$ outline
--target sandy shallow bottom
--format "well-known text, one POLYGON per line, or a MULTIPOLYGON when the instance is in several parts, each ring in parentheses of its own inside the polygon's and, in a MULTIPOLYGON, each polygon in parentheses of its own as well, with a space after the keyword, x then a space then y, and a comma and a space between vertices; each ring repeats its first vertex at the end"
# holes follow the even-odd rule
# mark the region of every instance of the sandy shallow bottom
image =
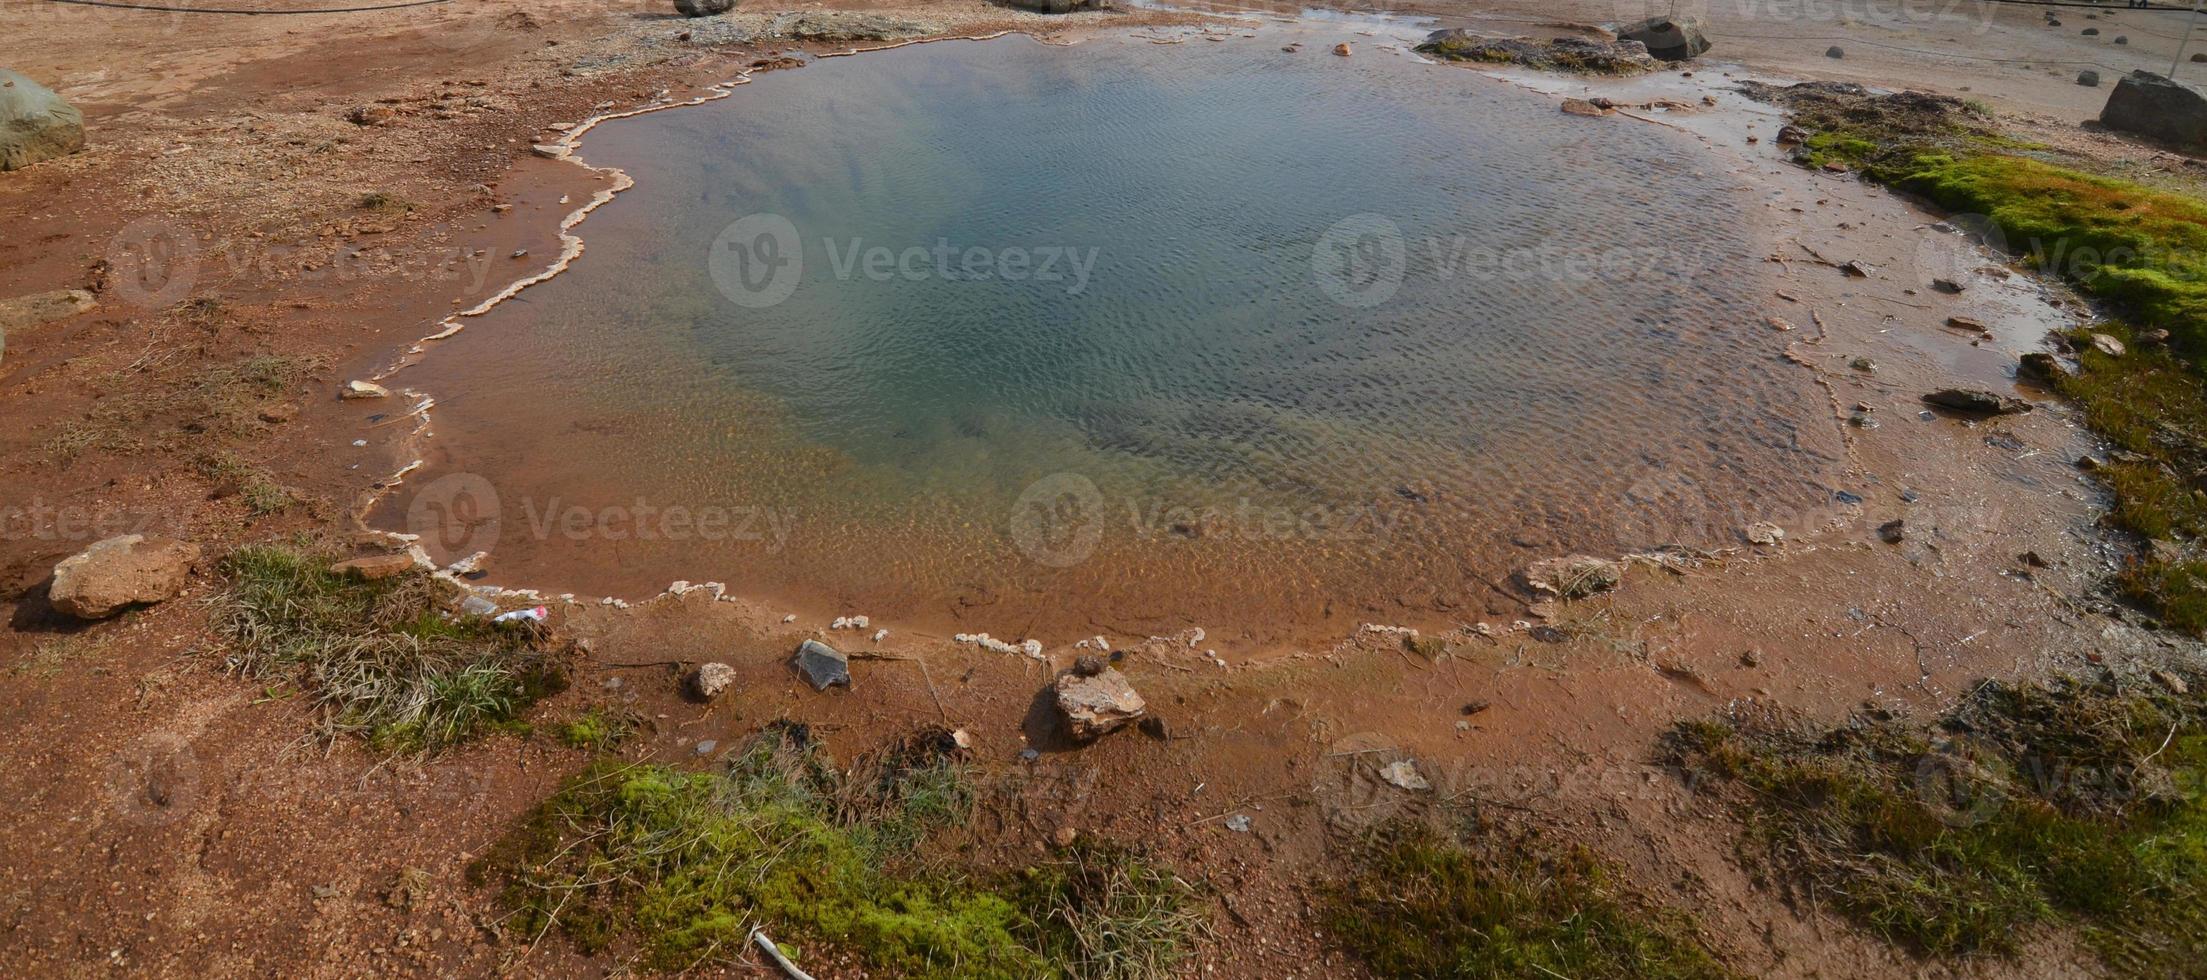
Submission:
POLYGON ((577 229, 590 246, 575 267, 471 324, 394 379, 439 399, 427 460, 374 515, 378 526, 420 533, 442 558, 491 550, 501 578, 592 595, 645 595, 681 578, 814 608, 1030 634, 1149 633, 1227 622, 1260 643, 1333 635, 1367 621, 1433 624, 1515 611, 1514 570, 1551 554, 1730 544, 1751 521, 1812 523, 1838 492, 1845 445, 1828 399, 1767 319, 1777 246, 1746 163, 1673 126, 1559 115, 1551 95, 1410 56, 1399 38, 1374 37, 1351 59, 1326 53, 1339 28, 1277 24, 1209 35, 1144 32, 1053 48, 1023 37, 918 46, 769 74, 715 103, 602 124, 583 141, 581 157, 639 182, 577 229), (1036 269, 1019 282, 989 272, 1010 255, 1036 269), (772 282, 782 256, 800 270, 772 282))

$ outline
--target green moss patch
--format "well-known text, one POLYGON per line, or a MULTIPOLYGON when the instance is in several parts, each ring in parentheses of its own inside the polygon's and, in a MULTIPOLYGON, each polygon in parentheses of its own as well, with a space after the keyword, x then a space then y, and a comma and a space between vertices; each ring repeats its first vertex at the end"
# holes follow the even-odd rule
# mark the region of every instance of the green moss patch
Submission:
POLYGON ((1740 719, 1683 724, 1666 739, 1669 760, 1744 816, 1748 847, 1773 884, 1796 900, 1836 909, 1880 936, 1930 955, 2015 954, 2038 928, 2074 928, 2119 972, 2129 975, 2196 975, 2203 960, 2202 903, 2207 901, 2207 807, 2198 799, 2196 777, 2207 760, 2207 701, 2148 682, 2122 684, 2107 678, 2038 687, 1987 683, 1931 727, 1862 714, 1833 729, 1740 719))
POLYGON ((1689 917, 1653 909, 1617 888, 1604 864, 1582 848, 1551 848, 1529 837, 1467 831, 1451 833, 1408 820, 1387 824, 1349 851, 1347 875, 1322 887, 1325 925, 1382 977, 1472 978, 1635 977, 1660 978, 1716 978, 1733 976, 1701 944, 1689 917))
POLYGON ((307 693, 319 711, 325 732, 361 734, 380 749, 396 752, 435 751, 488 731, 513 729, 526 706, 564 686, 564 674, 528 631, 499 629, 483 618, 446 613, 439 584, 421 572, 373 582, 354 581, 328 571, 335 556, 308 545, 273 544, 239 548, 220 563, 226 587, 215 599, 214 625, 226 643, 226 667, 245 676, 290 684, 307 693))
POLYGON ((498 882, 520 936, 530 942, 556 930, 590 953, 626 943, 648 968, 674 970, 737 959, 756 927, 803 950, 822 944, 888 975, 926 977, 1157 977, 1170 975, 1200 926, 1192 887, 1131 853, 1080 847, 997 886, 921 859, 916 846, 940 829, 966 820, 974 805, 967 770, 945 743, 947 733, 927 732, 845 773, 833 766, 803 726, 774 725, 711 772, 603 760, 577 776, 473 869, 479 880, 498 882))

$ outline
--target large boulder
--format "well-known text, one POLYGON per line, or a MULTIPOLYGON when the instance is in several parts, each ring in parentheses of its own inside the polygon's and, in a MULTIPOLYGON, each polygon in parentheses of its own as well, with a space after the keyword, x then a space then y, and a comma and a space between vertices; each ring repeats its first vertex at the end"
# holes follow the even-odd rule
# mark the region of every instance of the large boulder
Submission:
POLYGON ((2117 84, 2103 110, 2100 122, 2109 129, 2131 133, 2188 149, 2207 149, 2207 91, 2148 71, 2132 71, 2117 84))
POLYGON ((1146 713, 1146 703, 1121 673, 1110 667, 1099 656, 1088 654, 1081 657, 1073 670, 1062 676, 1055 683, 1056 704, 1073 739, 1083 742, 1099 738, 1142 718, 1146 713))
POLYGON ((9 171, 76 151, 85 144, 85 132, 81 112, 52 92, 26 76, 0 68, 0 171, 9 171))
POLYGON ((1621 27, 1616 31, 1620 39, 1641 42, 1653 57, 1665 61, 1685 61, 1706 52, 1711 46, 1706 37, 1700 19, 1687 17, 1660 17, 1621 27))
POLYGON ((187 542, 130 534, 102 541, 55 566, 49 596, 52 606, 62 613, 82 619, 101 619, 116 615, 130 606, 162 602, 180 593, 202 552, 198 546, 187 542))

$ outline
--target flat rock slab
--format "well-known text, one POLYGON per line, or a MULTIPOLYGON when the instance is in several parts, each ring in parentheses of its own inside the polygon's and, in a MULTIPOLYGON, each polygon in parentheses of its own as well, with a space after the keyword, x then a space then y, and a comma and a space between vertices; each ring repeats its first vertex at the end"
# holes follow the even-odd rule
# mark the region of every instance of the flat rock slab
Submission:
POLYGON ((202 549, 188 542, 131 534, 105 540, 56 565, 49 593, 51 604, 63 614, 87 620, 109 618, 131 606, 162 602, 182 592, 202 549))

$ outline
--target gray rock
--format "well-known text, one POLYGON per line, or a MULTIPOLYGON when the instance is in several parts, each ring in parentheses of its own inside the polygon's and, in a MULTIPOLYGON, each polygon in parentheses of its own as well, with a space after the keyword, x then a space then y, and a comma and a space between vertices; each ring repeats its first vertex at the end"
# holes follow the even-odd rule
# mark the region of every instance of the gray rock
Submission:
POLYGON ((796 653, 795 666, 816 689, 822 692, 831 686, 839 685, 849 688, 853 683, 849 673, 847 655, 815 640, 805 640, 796 653))
POLYGON ((1828 48, 1825 54, 1827 58, 1836 59, 1844 59, 1844 49, 1836 45, 1828 48))
POLYGON ((2082 36, 2097 36, 2101 33, 2098 28, 2089 27, 2084 29, 2080 32, 2082 36))
POLYGON ((736 6, 735 0, 674 0, 674 5, 678 12, 687 17, 699 17, 715 15, 727 12, 736 6))
POLYGON ((85 144, 85 131, 81 112, 54 93, 27 77, 6 69, 0 69, 0 172, 10 171, 77 151, 85 144))
POLYGON ((1055 684, 1055 701, 1070 733, 1076 740, 1087 741, 1102 737, 1142 718, 1146 713, 1146 703, 1121 673, 1105 665, 1093 673, 1082 673, 1091 666, 1085 665, 1060 677, 1055 684))
POLYGON ((1645 45, 1651 55, 1659 60, 1675 62, 1691 59, 1709 50, 1711 46, 1704 33, 1701 21, 1696 18, 1659 17, 1619 28, 1616 32, 1621 39, 1639 42, 1645 45))
POLYGON ((2085 87, 2098 87, 2100 83, 2100 77, 2097 71, 2091 70, 2084 70, 2079 72, 2076 81, 2077 85, 2085 87))
POLYGON ((1994 415, 2017 414, 2030 411, 2032 407, 2029 403, 2015 397, 1999 395, 1985 390, 1950 388, 1927 393, 1921 399, 1928 404, 1962 413, 1994 415))
POLYGON ((2111 93, 2100 119, 2102 125, 2110 129, 2140 135, 2181 147, 2195 149, 2207 148, 2207 90, 2145 71, 2133 71, 2119 82, 2111 93))
POLYGON ((1433 31, 1416 50, 1443 60, 1516 64, 1540 70, 1580 74, 1617 75, 1644 73, 1655 69, 1662 64, 1650 55, 1644 45, 1630 40, 1607 41, 1567 36, 1543 42, 1519 38, 1490 38, 1458 28, 1433 31))
POLYGON ((56 610, 79 619, 100 619, 112 616, 131 606, 162 602, 182 592, 192 568, 201 556, 200 548, 192 543, 133 534, 104 540, 55 566, 48 597, 56 610))
POLYGON ((2118 45, 2128 45, 2129 41, 2128 37, 2124 35, 2119 35, 2113 39, 2112 43, 2118 45))

